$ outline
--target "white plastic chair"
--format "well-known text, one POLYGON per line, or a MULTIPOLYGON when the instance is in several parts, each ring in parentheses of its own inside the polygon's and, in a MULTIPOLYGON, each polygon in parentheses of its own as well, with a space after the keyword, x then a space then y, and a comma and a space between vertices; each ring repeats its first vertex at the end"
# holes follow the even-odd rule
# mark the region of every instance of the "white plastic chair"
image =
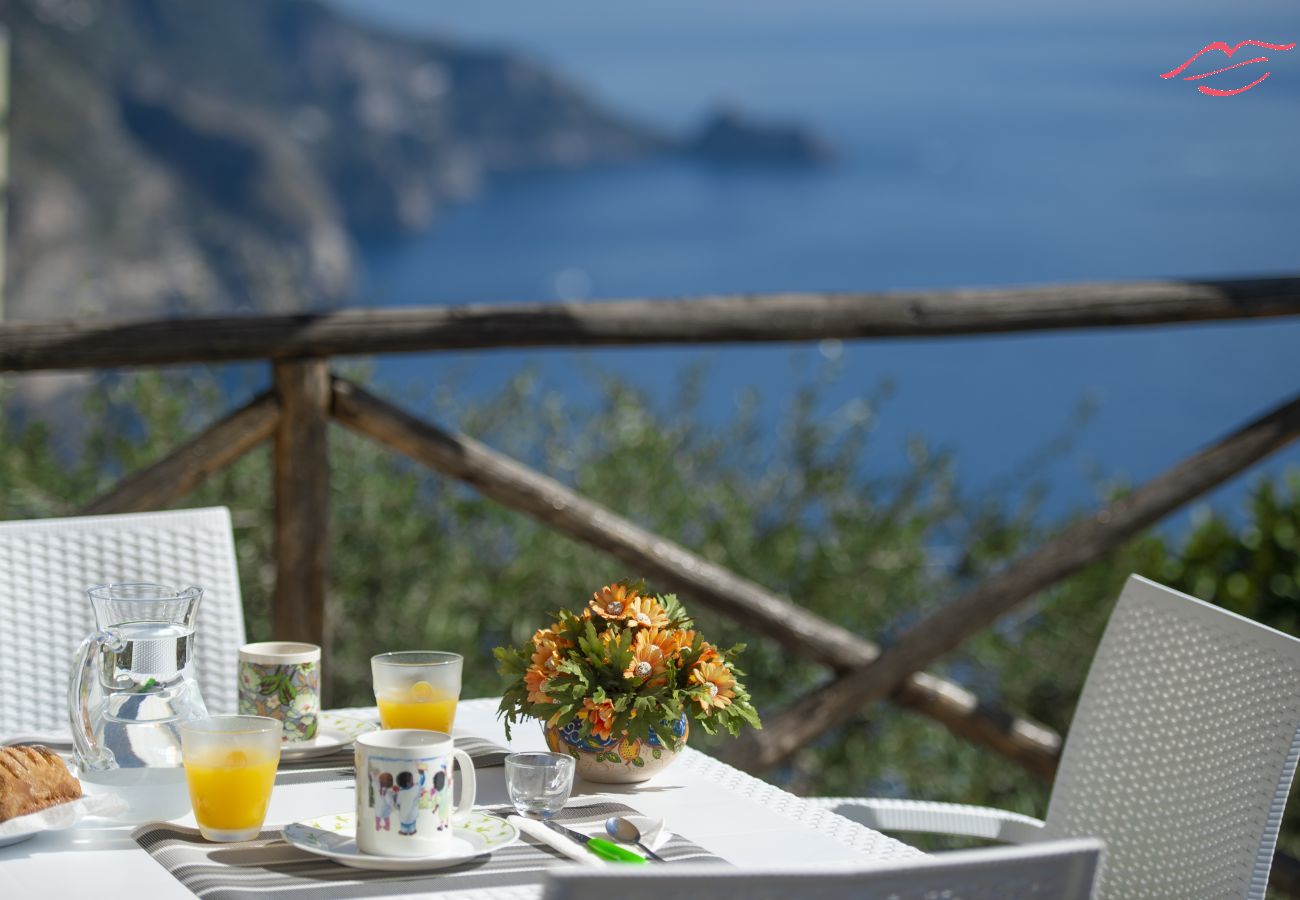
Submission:
POLYGON ((21 521, 0 523, 0 740, 20 734, 62 734, 68 732, 67 687, 72 657, 83 638, 95 629, 86 589, 95 584, 129 581, 151 581, 179 587, 195 584, 205 589, 198 615, 195 653, 201 689, 210 713, 236 712, 237 650, 244 641, 244 619, 230 516, 225 507, 151 513, 21 521))
POLYGON ((1137 576, 1128 578, 1093 661, 1063 751, 1045 821, 994 809, 941 803, 853 798, 815 798, 834 811, 878 830, 927 832, 972 836, 1016 843, 1084 836, 1097 836, 1106 844, 1106 872, 1100 894, 1112 900, 1140 897, 1209 900, 1264 898, 1275 843, 1300 750, 1300 640, 1137 576))
POLYGON ((1092 896, 1101 850, 1100 841, 1084 839, 1039 844, 1031 847, 1003 847, 958 851, 873 867, 844 866, 827 869, 740 870, 717 865, 620 866, 616 871, 572 867, 549 872, 542 900, 716 900, 733 897, 748 900, 946 900, 1087 900, 1092 896))

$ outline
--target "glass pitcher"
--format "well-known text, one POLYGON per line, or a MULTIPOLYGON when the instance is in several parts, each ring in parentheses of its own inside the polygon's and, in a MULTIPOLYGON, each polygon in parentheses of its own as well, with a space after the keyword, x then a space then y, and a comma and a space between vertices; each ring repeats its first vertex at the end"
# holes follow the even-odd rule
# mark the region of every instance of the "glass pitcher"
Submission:
POLYGON ((88 791, 110 791, 121 795, 131 807, 124 818, 139 821, 174 818, 185 814, 190 808, 182 764, 180 724, 207 714, 196 677, 193 653, 195 622, 203 591, 198 586, 176 590, 152 583, 124 583, 96 586, 87 590, 98 630, 83 642, 74 659, 69 688, 69 712, 79 776, 88 791))

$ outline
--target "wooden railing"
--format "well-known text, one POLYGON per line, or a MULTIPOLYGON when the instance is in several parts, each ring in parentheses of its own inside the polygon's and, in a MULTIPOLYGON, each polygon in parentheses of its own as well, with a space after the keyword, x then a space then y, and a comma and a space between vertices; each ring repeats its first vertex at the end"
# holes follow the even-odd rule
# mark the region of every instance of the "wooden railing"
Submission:
MULTIPOLYGON (((789 341, 963 335, 1017 331, 1150 325, 1300 315, 1299 276, 1264 279, 1087 284, 1040 288, 863 294, 790 294, 584 303, 448 307, 176 319, 19 322, 0 326, 0 371, 110 368, 263 359, 273 366, 273 389, 232 412, 160 461, 128 477, 84 508, 86 514, 160 509, 180 499, 212 474, 267 440, 273 441, 276 540, 275 637, 328 644, 326 528, 329 494, 328 422, 332 419, 578 541, 608 553, 656 583, 732 617, 831 671, 830 680, 737 744, 731 760, 752 772, 769 768, 871 704, 888 698, 1050 779, 1062 744, 1052 728, 979 702, 970 690, 923 670, 1042 590, 1101 558, 1153 523, 1300 436, 1300 395, 1074 525, 919 621, 886 649, 667 539, 473 439, 419 419, 329 371, 330 356, 492 348, 789 341)), ((1297 866, 1289 859, 1274 867, 1275 880, 1295 889, 1297 866)))

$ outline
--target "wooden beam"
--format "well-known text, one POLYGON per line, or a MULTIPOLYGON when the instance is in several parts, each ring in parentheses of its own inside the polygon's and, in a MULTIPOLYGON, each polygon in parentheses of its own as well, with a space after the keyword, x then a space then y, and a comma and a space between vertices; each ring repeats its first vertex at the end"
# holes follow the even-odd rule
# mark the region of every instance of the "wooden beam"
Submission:
POLYGON ((279 416, 279 404, 273 395, 264 393, 220 420, 159 461, 126 477, 111 489, 83 507, 78 515, 92 515, 159 510, 192 491, 213 474, 229 466, 249 451, 273 435, 279 416))
MULTIPOLYGON (((443 473, 472 485, 486 496, 523 513, 549 527, 615 557, 663 587, 674 589, 742 622, 802 656, 843 671, 856 668, 877 657, 877 646, 742 577, 638 526, 550 478, 463 435, 448 433, 374 396, 354 384, 335 377, 333 414, 341 423, 443 473)), ((1059 738, 1048 728, 1010 716, 992 714, 964 688, 922 672, 906 680, 897 695, 899 702, 934 718, 953 730, 1015 759, 1035 771, 1051 775, 1059 749, 1059 738)))
POLYGON ((526 304, 332 311, 305 314, 138 320, 48 320, 7 324, 0 328, 0 371, 144 366, 257 358, 286 359, 341 355, 480 348, 805 341, 832 338, 930 337, 1050 329, 1148 325, 1300 314, 1300 276, 1261 279, 1164 281, 1061 285, 1029 288, 868 293, 805 293, 711 296, 669 300, 634 299, 573 304, 526 304))
MULTIPOLYGON (((276 639, 310 642, 327 648, 329 631, 326 612, 329 499, 329 462, 327 436, 331 397, 328 364, 322 361, 276 363, 274 370, 274 384, 282 411, 274 442, 275 540, 276 574, 272 631, 276 639)), ((329 666, 322 664, 322 672, 329 673, 329 666)))
POLYGON ((997 704, 980 699, 971 691, 955 683, 925 672, 915 672, 890 696, 892 701, 912 711, 932 718, 963 739, 991 750, 1017 764, 1039 778, 1049 782, 1056 773, 1062 746, 1061 736, 1048 726, 1017 714, 997 704))
POLYGON ((870 704, 886 698, 911 676, 1043 589, 1097 561, 1175 509, 1215 487, 1300 436, 1300 395, 1191 457, 1131 493, 1112 502, 1092 516, 1069 527, 1047 543, 993 575, 966 594, 930 613, 900 636, 898 641, 866 665, 842 676, 792 704, 786 711, 767 719, 765 730, 748 734, 730 757, 749 771, 760 771, 784 762, 801 747, 838 726, 870 704))

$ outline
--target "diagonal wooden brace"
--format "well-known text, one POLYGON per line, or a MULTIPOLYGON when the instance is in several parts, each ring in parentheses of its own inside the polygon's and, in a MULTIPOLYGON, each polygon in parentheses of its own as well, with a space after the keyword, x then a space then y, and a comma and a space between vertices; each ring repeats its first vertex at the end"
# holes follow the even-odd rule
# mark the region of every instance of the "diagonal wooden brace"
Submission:
MULTIPOLYGON (((654 534, 546 476, 463 435, 447 432, 390 404, 343 379, 333 379, 333 416, 345 425, 439 471, 470 484, 486 496, 531 517, 557 531, 615 557, 662 586, 679 591, 782 643, 788 650, 841 671, 853 670, 876 658, 879 650, 873 643, 660 536, 654 534)), ((958 734, 989 747, 1045 777, 1052 775, 1059 750, 1059 737, 1046 726, 988 709, 965 688, 926 673, 917 673, 904 681, 897 698, 900 704, 934 718, 958 734)))
POLYGON ((766 720, 764 731, 748 734, 727 756, 735 764, 750 771, 761 771, 780 764, 805 745, 838 726, 869 705, 889 697, 915 673, 958 647, 961 643, 1043 589, 1098 560, 1174 510, 1239 473, 1300 435, 1300 399, 1299 395, 1217 443, 1193 455, 1136 490, 1068 528, 1034 552, 1020 558, 967 593, 927 615, 873 661, 838 678, 792 703, 786 710, 766 720))
POLYGON ((261 394, 212 425, 160 460, 128 476, 79 510, 79 516, 146 511, 161 509, 192 491, 209 477, 227 467, 275 433, 280 414, 279 402, 270 392, 261 394))

